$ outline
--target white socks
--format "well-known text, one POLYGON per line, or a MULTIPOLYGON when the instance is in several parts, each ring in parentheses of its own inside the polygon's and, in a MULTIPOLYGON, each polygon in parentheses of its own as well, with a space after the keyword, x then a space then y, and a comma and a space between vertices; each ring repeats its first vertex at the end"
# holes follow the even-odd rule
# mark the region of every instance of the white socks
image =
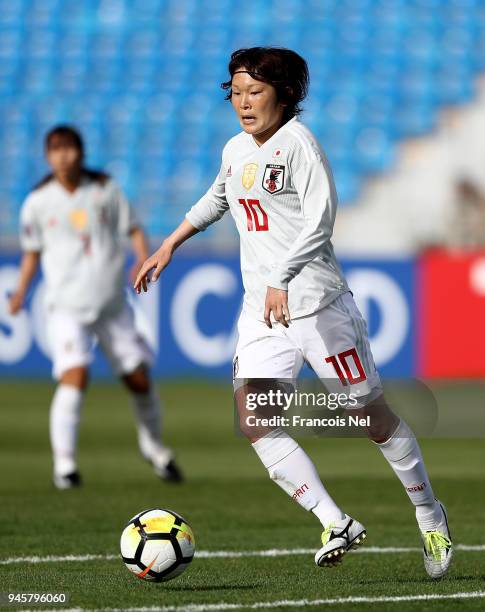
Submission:
POLYGON ((159 399, 154 386, 152 384, 149 392, 145 394, 137 393, 132 393, 133 404, 133 408, 137 425, 139 447, 143 456, 157 467, 165 466, 172 457, 171 451, 163 446, 161 442, 161 408, 159 399))
MULTIPOLYGON (((278 429, 258 440, 252 445, 273 480, 305 509, 310 510, 318 517, 324 526, 342 519, 346 516, 338 507, 325 489, 311 460, 299 445, 283 429, 278 429)), ((412 431, 405 422, 401 420, 396 430, 389 440, 377 445, 404 486, 411 501, 416 508, 416 517, 421 531, 434 530, 442 519, 442 511, 435 498, 417 441, 412 431)))
MULTIPOLYGON (((59 384, 53 396, 50 412, 50 435, 54 464, 55 475, 64 476, 77 470, 76 455, 77 437, 84 394, 81 390, 71 385, 59 384)), ((132 394, 134 410, 137 423, 139 444, 142 454, 157 467, 163 467, 172 457, 172 452, 161 444, 161 420, 160 405, 158 397, 153 386, 148 394, 132 394)))
POLYGON ((50 416, 50 435, 54 464, 54 471, 56 475, 64 476, 77 470, 76 457, 77 436, 83 400, 83 392, 79 389, 71 385, 59 384, 55 392, 51 403, 50 416))
POLYGON ((304 508, 313 512, 320 520, 323 525, 327 526, 331 523, 342 519, 346 516, 338 507, 326 491, 321 481, 313 463, 297 442, 293 439, 282 429, 277 429, 253 443, 252 446, 267 469, 271 478, 288 494, 304 508))
POLYGON ((404 421, 402 419, 391 438, 383 443, 376 443, 403 485, 411 501, 416 508, 416 517, 421 531, 433 530, 440 521, 442 517, 441 509, 435 498, 418 443, 412 431, 404 421))

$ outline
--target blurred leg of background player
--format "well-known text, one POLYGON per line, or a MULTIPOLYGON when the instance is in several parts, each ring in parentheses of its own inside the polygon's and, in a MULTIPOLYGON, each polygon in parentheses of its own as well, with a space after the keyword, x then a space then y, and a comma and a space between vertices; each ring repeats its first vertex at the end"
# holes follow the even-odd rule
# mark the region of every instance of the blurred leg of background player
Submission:
POLYGON ((138 432, 138 443, 142 456, 153 465, 155 473, 162 479, 175 482, 182 480, 182 475, 174 459, 172 451, 161 443, 162 426, 161 421, 161 408, 159 398, 154 385, 151 380, 147 366, 141 365, 131 373, 122 376, 122 380, 132 395, 133 408, 138 432))
POLYGON ((164 480, 181 481, 181 473, 174 461, 173 452, 161 444, 161 427, 160 402, 148 373, 148 365, 151 361, 151 354, 143 340, 137 335, 131 310, 125 305, 121 312, 110 316, 103 316, 91 325, 81 324, 70 311, 57 310, 49 314, 49 327, 54 363, 54 375, 60 382, 52 399, 50 418, 50 434, 54 460, 54 484, 61 489, 70 488, 81 483, 76 461, 77 437, 84 395, 88 380, 88 367, 93 358, 93 340, 96 335, 113 368, 131 392, 141 454, 151 463, 157 475, 164 480))
POLYGON ((84 396, 88 381, 88 368, 81 366, 66 369, 60 378, 51 403, 50 414, 50 438, 53 455, 54 471, 53 479, 56 487, 60 489, 72 488, 81 484, 76 458, 77 436, 84 396))
POLYGON ((126 303, 119 313, 103 315, 93 324, 93 329, 105 354, 114 370, 120 377, 131 393, 135 419, 137 427, 139 448, 143 457, 152 464, 155 472, 161 479, 174 482, 180 481, 182 477, 171 450, 161 443, 161 408, 158 395, 149 375, 149 368, 153 360, 153 355, 144 339, 137 333, 132 310, 126 303))

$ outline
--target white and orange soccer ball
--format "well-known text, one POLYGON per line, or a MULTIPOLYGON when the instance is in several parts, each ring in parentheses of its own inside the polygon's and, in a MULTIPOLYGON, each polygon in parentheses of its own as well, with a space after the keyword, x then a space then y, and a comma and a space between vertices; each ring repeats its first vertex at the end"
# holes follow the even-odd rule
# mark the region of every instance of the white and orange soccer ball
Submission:
POLYGON ((139 513, 130 520, 122 532, 120 544, 122 558, 127 568, 139 578, 150 581, 160 582, 170 580, 181 574, 192 561, 195 550, 195 542, 192 530, 186 521, 178 514, 170 510, 154 508, 139 513))

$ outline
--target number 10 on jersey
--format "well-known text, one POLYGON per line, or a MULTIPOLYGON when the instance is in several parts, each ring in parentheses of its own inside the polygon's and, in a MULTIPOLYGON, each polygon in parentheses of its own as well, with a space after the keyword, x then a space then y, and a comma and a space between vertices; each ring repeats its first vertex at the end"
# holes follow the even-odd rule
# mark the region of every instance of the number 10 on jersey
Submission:
POLYGON ((247 231, 268 231, 268 218, 267 214, 263 209, 259 200, 255 199, 249 199, 247 200, 242 198, 238 200, 245 210, 247 218, 247 231))

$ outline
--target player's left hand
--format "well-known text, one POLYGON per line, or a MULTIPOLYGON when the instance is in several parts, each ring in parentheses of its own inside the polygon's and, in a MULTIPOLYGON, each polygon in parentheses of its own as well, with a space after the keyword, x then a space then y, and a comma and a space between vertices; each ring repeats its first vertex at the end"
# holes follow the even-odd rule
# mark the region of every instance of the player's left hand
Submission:
POLYGON ((15 315, 22 309, 24 302, 24 295, 21 291, 17 291, 11 295, 8 304, 8 310, 10 314, 15 315))
POLYGON ((275 319, 286 327, 289 327, 290 319, 290 315, 288 305, 288 292, 284 290, 271 287, 268 286, 265 304, 264 319, 268 327, 272 329, 271 316, 272 312, 275 319))

